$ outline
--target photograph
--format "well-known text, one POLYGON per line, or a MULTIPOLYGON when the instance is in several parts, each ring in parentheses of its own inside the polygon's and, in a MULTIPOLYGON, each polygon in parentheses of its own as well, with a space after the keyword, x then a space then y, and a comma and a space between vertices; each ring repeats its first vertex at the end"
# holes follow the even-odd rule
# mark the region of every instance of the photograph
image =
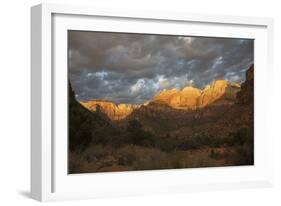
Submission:
POLYGON ((254 165, 254 39, 199 36, 112 32, 73 30, 67 30, 67 54, 68 102, 67 106, 68 134, 68 174, 115 172, 170 169, 180 169, 237 166, 249 166, 254 165))

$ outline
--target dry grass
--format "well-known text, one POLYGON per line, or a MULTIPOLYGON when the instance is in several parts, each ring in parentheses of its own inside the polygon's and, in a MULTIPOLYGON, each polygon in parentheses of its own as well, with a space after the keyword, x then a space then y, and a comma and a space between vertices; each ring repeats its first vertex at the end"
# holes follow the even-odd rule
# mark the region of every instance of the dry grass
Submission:
POLYGON ((127 145, 118 149, 115 149, 110 146, 96 145, 92 145, 81 153, 74 153, 70 154, 70 168, 69 166, 70 173, 84 173, 99 172, 122 171, 145 170, 166 169, 189 168, 225 166, 237 165, 237 159, 241 158, 237 152, 237 148, 215 148, 195 149, 184 151, 164 152, 156 148, 150 148, 133 145, 127 145))

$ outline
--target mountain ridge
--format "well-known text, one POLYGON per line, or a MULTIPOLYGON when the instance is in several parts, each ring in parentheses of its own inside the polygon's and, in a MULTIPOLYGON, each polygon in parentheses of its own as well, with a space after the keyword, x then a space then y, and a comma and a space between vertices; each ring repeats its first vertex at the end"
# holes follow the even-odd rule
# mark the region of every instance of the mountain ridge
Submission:
POLYGON ((114 121, 124 119, 128 116, 134 111, 139 108, 153 104, 164 104, 170 107, 175 109, 188 110, 196 110, 201 109, 213 103, 224 96, 229 99, 234 100, 236 99, 236 95, 240 90, 240 84, 231 82, 231 84, 225 80, 216 80, 210 85, 206 85, 202 90, 191 86, 187 86, 181 89, 174 88, 166 90, 163 90, 158 93, 150 100, 142 104, 127 104, 123 103, 117 104, 109 100, 95 99, 85 102, 80 100, 80 104, 90 111, 100 111, 106 114, 108 118, 114 121))

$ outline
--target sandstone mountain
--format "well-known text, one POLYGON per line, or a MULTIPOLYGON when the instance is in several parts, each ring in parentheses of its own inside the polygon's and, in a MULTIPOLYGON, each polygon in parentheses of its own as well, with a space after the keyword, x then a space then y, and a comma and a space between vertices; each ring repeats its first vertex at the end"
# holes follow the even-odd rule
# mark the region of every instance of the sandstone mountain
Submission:
POLYGON ((166 90, 162 91, 153 97, 153 99, 144 104, 137 105, 129 104, 116 104, 112 102, 104 100, 93 100, 85 102, 80 102, 84 107, 91 111, 95 111, 104 113, 110 119, 115 121, 124 119, 131 115, 133 111, 138 110, 142 107, 146 107, 153 108, 154 111, 157 107, 162 108, 166 106, 159 106, 161 105, 165 105, 174 109, 181 110, 192 111, 201 109, 217 101, 218 100, 230 103, 234 103, 236 98, 236 94, 240 91, 240 85, 236 83, 229 83, 225 80, 218 80, 207 86, 202 90, 189 86, 185 87, 181 90, 177 89, 166 90))
POLYGON ((123 119, 132 113, 134 109, 140 108, 139 107, 139 105, 125 104, 116 104, 112 102, 104 100, 91 100, 93 101, 84 102, 80 102, 83 106, 91 111, 95 111, 99 113, 102 112, 107 115, 109 119, 114 120, 119 120, 123 119))
POLYGON ((201 90, 196 88, 190 87, 186 87, 181 90, 174 89, 170 90, 163 91, 161 92, 153 98, 153 102, 162 104, 160 103, 166 104, 176 109, 189 109, 193 110, 197 109, 198 99, 199 98, 201 94, 201 90))
POLYGON ((162 103, 166 104, 171 107, 176 109, 195 110, 203 108, 221 98, 224 97, 233 101, 236 97, 236 93, 240 91, 240 85, 236 83, 229 83, 225 80, 218 80, 209 85, 208 85, 202 90, 189 86, 184 88, 181 90, 174 89, 170 90, 166 90, 161 92, 153 98, 153 101, 157 103, 162 103))

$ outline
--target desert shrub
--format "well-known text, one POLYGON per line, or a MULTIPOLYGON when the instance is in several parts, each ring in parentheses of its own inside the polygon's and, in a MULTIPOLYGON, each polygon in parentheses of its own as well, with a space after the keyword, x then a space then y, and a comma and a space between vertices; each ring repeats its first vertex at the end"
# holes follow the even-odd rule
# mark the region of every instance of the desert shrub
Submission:
POLYGON ((226 140, 226 144, 229 146, 241 146, 245 144, 253 144, 254 138, 253 133, 253 129, 249 128, 242 128, 237 131, 230 134, 228 138, 226 140))
POLYGON ((141 130, 142 130, 142 126, 140 122, 138 120, 134 119, 132 120, 130 120, 128 124, 127 131, 133 133, 137 132, 141 130))
POLYGON ((253 142, 253 130, 249 128, 242 128, 234 135, 236 136, 234 136, 237 141, 238 144, 241 145, 248 144, 252 144, 253 142))
POLYGON ((156 146, 157 144, 157 147, 163 151, 168 152, 170 152, 174 150, 178 147, 178 143, 177 140, 170 138, 160 138, 162 137, 156 139, 158 140, 156 146))
POLYGON ((183 150, 196 149, 198 148, 198 146, 194 140, 193 139, 189 139, 187 140, 183 140, 179 141, 178 148, 179 150, 183 150))
POLYGON ((211 148, 221 147, 230 146, 236 146, 240 145, 241 146, 245 144, 253 144, 253 130, 249 128, 241 128, 236 132, 229 135, 225 137, 218 137, 209 135, 205 133, 199 133, 192 136, 184 140, 178 142, 178 149, 184 150, 193 149, 198 149, 210 147, 211 148))
POLYGON ((201 134, 196 134, 192 136, 187 139, 181 141, 179 145, 179 149, 187 150, 192 149, 198 149, 206 147, 213 147, 220 146, 221 144, 221 140, 218 138, 213 137, 203 133, 201 134))
POLYGON ((202 134, 195 135, 193 138, 197 141, 198 145, 209 146, 207 145, 212 145, 212 144, 215 139, 215 138, 208 135, 204 133, 200 133, 202 134))
POLYGON ((133 154, 128 154, 125 156, 120 156, 118 160, 118 164, 120 165, 127 166, 131 166, 132 164, 136 159, 135 155, 133 154))
POLYGON ((178 154, 180 153, 175 153, 172 155, 171 162, 171 168, 177 169, 181 168, 185 168, 185 166, 186 168, 185 163, 183 159, 182 155, 178 154))
POLYGON ((236 154, 234 160, 238 165, 253 165, 254 163, 254 141, 253 130, 250 128, 243 128, 237 132, 234 136, 234 138, 236 141, 236 151, 235 149, 236 154))
POLYGON ((79 151, 80 152, 71 152, 69 156, 68 168, 68 172, 71 174, 78 173, 92 172, 96 172, 97 167, 98 168, 96 164, 98 162, 91 160, 87 159, 88 156, 83 152, 79 151))
POLYGON ((126 166, 130 166, 135 170, 159 169, 167 168, 169 168, 169 160, 168 162, 169 157, 166 153, 156 148, 150 148, 134 145, 128 145, 118 149, 117 153, 119 157, 119 164, 126 166))
POLYGON ((179 145, 179 140, 178 142, 175 138, 171 138, 170 135, 162 136, 157 136, 151 133, 152 132, 145 131, 139 121, 135 120, 131 120, 128 125, 127 130, 129 136, 127 144, 131 144, 138 145, 138 146, 151 147, 159 149, 165 152, 169 152, 173 151, 177 149, 179 145))
POLYGON ((81 154, 86 157, 90 155, 93 157, 94 157, 98 159, 109 155, 112 155, 113 152, 113 148, 109 145, 104 145, 100 144, 96 145, 95 144, 91 144, 90 146, 86 148, 84 152, 81 154))
POLYGON ((106 144, 111 142, 112 140, 112 135, 110 131, 109 132, 107 128, 96 128, 98 129, 92 130, 91 137, 92 137, 91 142, 95 144, 106 144))
POLYGON ((68 171, 70 173, 79 173, 81 168, 81 164, 82 160, 80 155, 72 152, 72 153, 69 154, 68 171))
POLYGON ((253 145, 247 144, 242 145, 244 146, 239 146, 235 149, 236 155, 234 157, 234 161, 236 165, 253 165, 254 163, 254 154, 253 145))
MULTIPOLYGON (((149 132, 143 130, 141 124, 136 120, 132 120, 127 129, 127 133, 119 136, 115 134, 109 135, 108 131, 104 131, 101 129, 97 130, 91 135, 96 137, 92 141, 93 145, 83 153, 88 154, 84 157, 89 161, 103 157, 101 156, 112 155, 118 155, 118 164, 127 166, 135 165, 141 165, 152 164, 153 157, 161 156, 162 155, 156 155, 156 150, 166 155, 169 155, 175 159, 177 159, 171 154, 177 152, 175 151, 209 148, 230 147, 234 146, 253 145, 253 137, 251 131, 248 129, 243 128, 230 136, 224 137, 217 137, 211 136, 205 133, 198 133, 187 139, 182 140, 173 138, 169 135, 163 136, 157 136, 149 132), (147 156, 139 157, 140 150, 153 151, 154 156, 150 157, 147 156), (117 154, 115 154, 117 150, 117 154)), ((213 150, 207 156, 212 159, 218 159, 220 154, 218 154, 213 150)), ((175 167, 183 167, 175 162, 181 162, 182 161, 171 160, 169 164, 175 167)), ((245 157, 251 154, 241 150, 240 152, 245 153, 245 157)), ((240 162, 243 160, 238 160, 236 161, 240 162)), ((194 161, 198 162, 200 159, 194 161)), ((251 160, 251 157, 247 158, 251 160)), ((202 164, 204 165, 204 159, 202 164)), ((199 164, 200 162, 195 164, 199 164)))
POLYGON ((209 154, 209 157, 216 160, 222 159, 226 159, 229 158, 230 154, 230 153, 231 152, 226 150, 222 151, 212 148, 209 154))
POLYGON ((210 157, 209 157, 208 153, 197 153, 195 154, 189 154, 185 161, 186 167, 191 168, 206 167, 210 167, 217 166, 217 165, 214 159, 210 157))
POLYGON ((160 142, 158 137, 157 137, 153 134, 150 132, 143 130, 142 126, 139 121, 135 120, 130 120, 127 128, 128 134, 129 132, 128 144, 132 144, 141 146, 150 147, 157 147, 157 144, 160 142))
POLYGON ((132 164, 136 159, 137 158, 136 155, 135 146, 131 145, 126 145, 128 146, 123 147, 119 149, 118 149, 117 153, 118 157, 119 157, 118 162, 120 165, 128 166, 132 165, 132 164))
POLYGON ((213 150, 215 149, 212 149, 209 156, 214 159, 217 159, 217 153, 213 150))

